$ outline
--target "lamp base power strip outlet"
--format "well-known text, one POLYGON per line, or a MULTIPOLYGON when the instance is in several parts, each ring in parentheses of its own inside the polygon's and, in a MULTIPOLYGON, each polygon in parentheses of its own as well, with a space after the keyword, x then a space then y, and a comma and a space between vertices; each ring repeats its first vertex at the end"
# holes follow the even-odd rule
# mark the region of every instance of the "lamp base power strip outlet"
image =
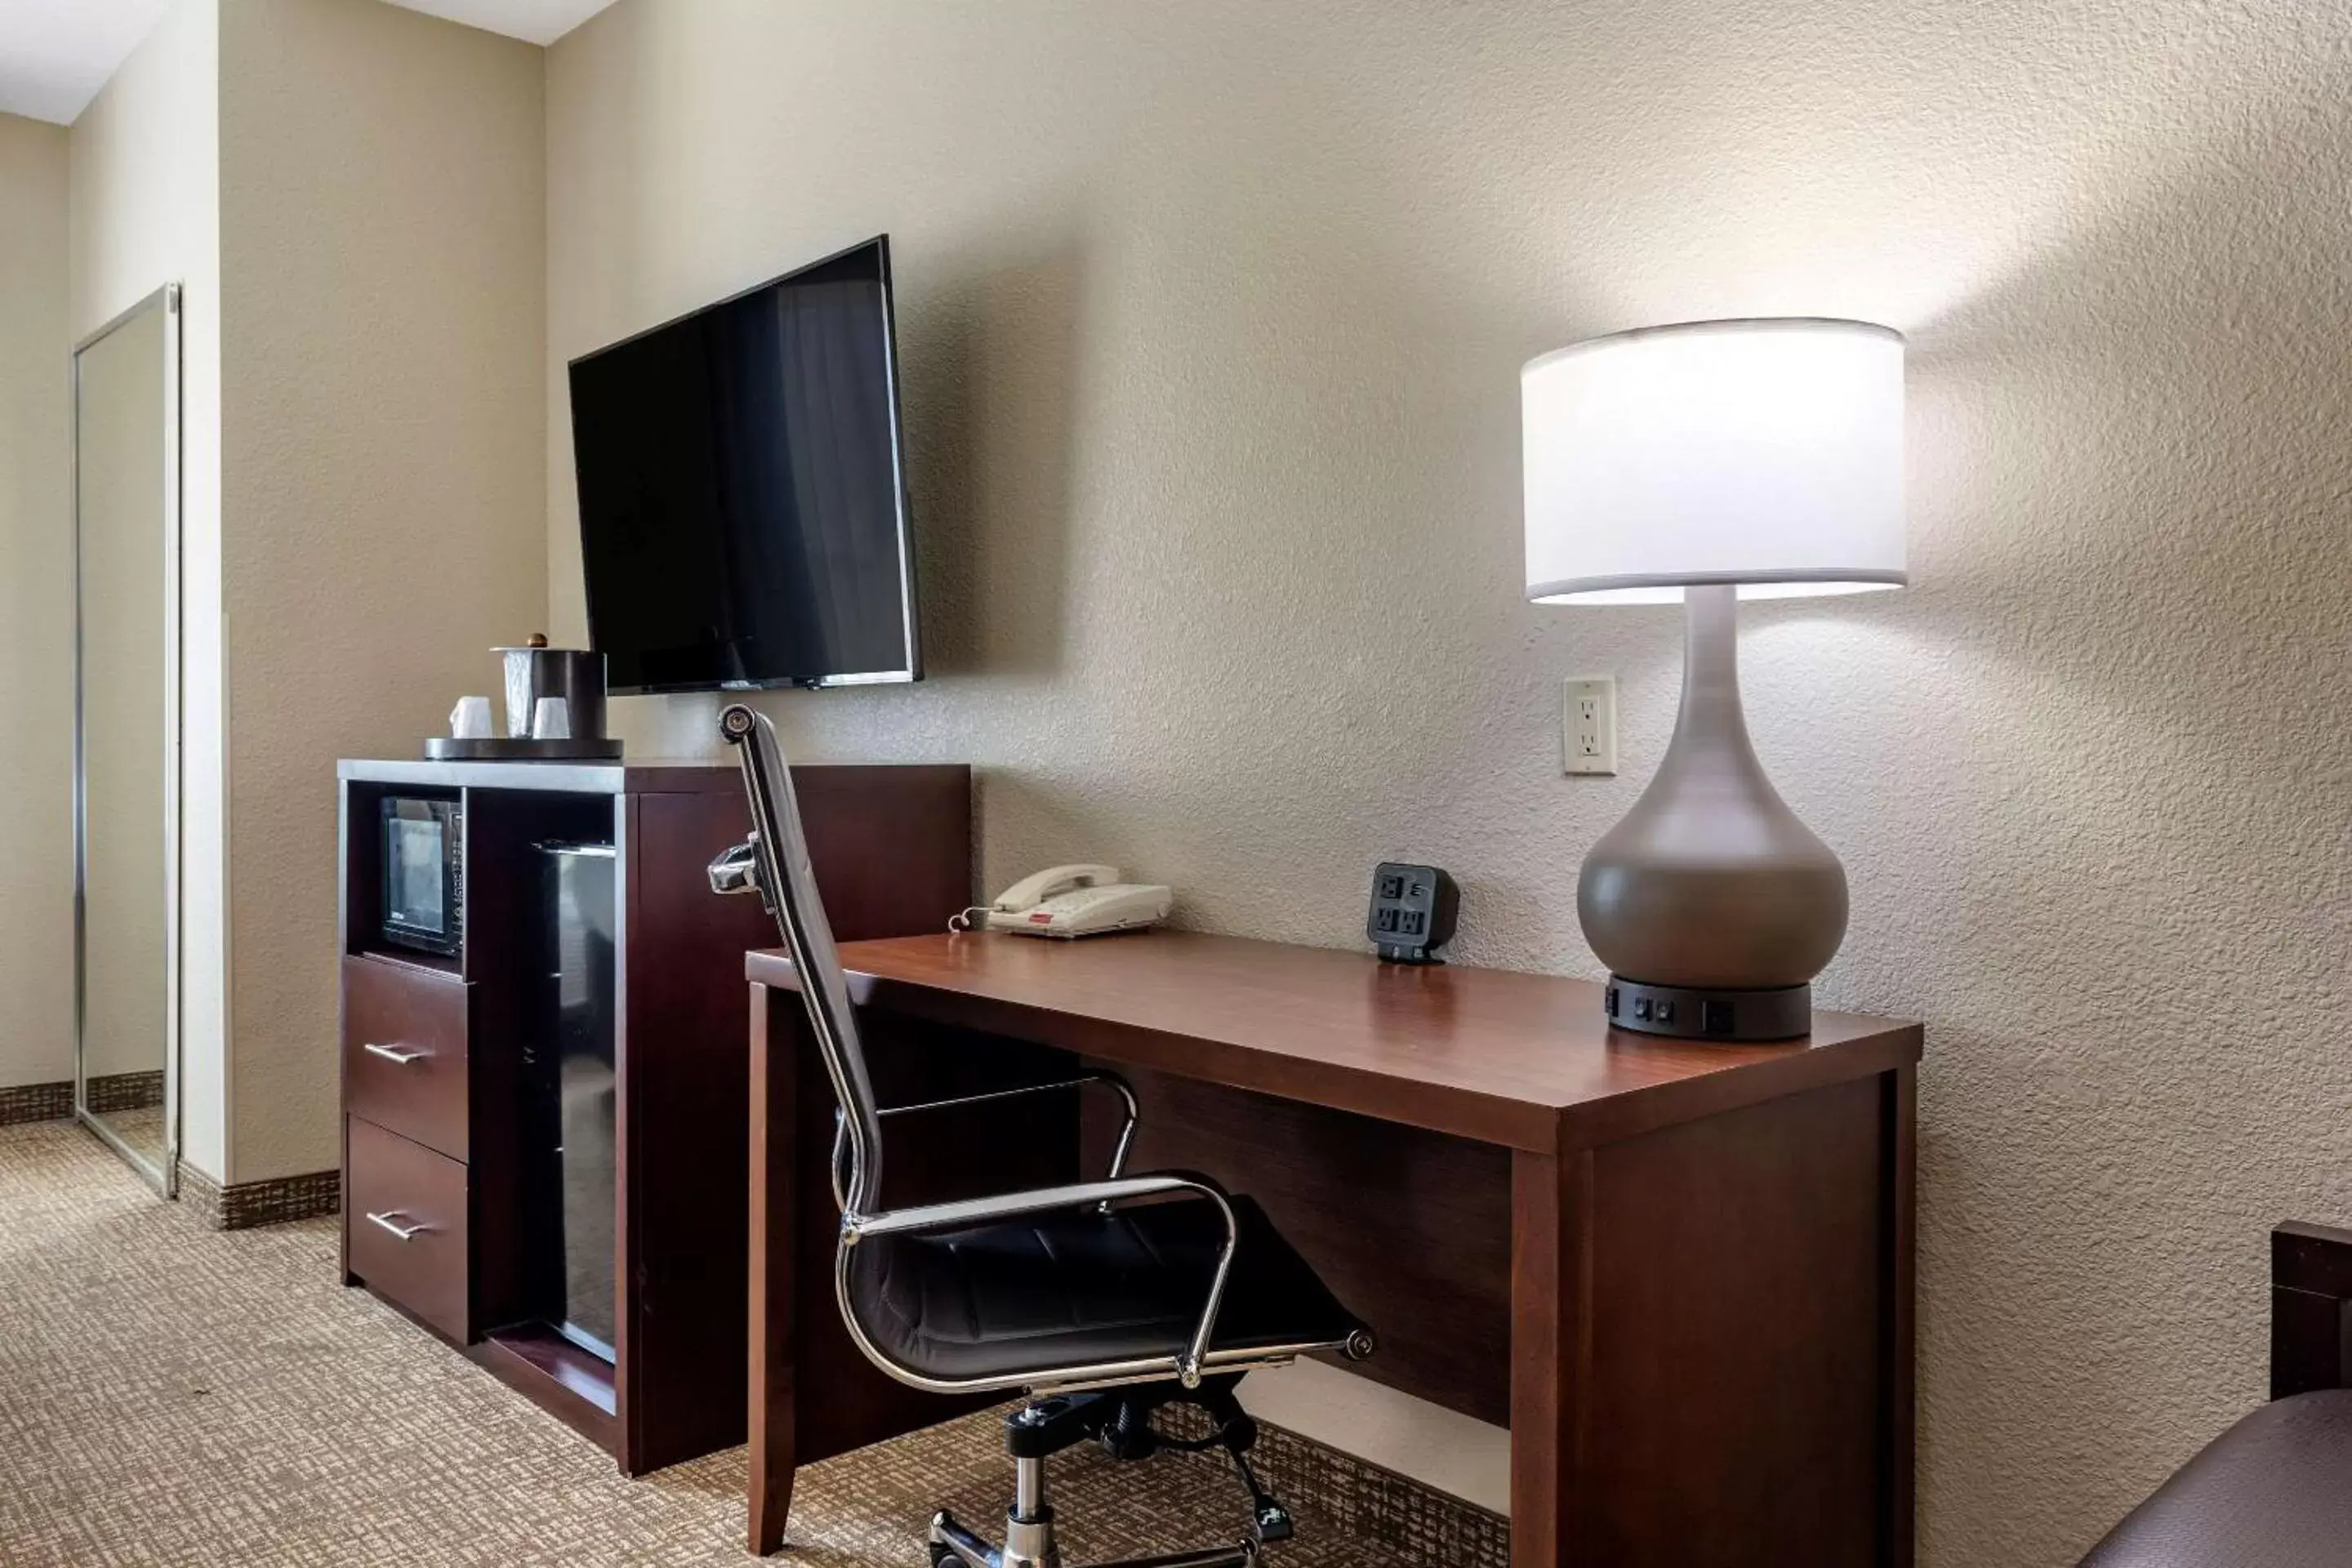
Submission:
POLYGON ((1611 975, 1604 994, 1604 1011, 1612 1027, 1655 1035, 1729 1042, 1769 1042, 1801 1037, 1811 1030, 1811 984, 1755 990, 1725 990, 1646 984, 1611 975))

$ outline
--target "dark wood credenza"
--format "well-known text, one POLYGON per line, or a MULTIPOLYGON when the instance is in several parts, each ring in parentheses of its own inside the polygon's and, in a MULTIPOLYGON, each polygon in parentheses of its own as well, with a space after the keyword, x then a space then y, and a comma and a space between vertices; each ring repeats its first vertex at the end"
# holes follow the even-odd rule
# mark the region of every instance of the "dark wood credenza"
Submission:
MULTIPOLYGON (((740 1442, 745 1437, 748 1014, 742 952, 775 941, 775 927, 755 899, 711 895, 704 867, 750 826, 736 770, 715 764, 341 763, 344 1280, 368 1289, 606 1448, 632 1476, 740 1442), (607 1363, 545 1324, 543 1271, 531 1264, 545 1227, 545 1137, 527 1132, 526 1057, 548 1028, 540 845, 550 841, 614 847, 614 1360, 607 1363), (462 952, 446 959, 382 942, 380 801, 390 793, 459 802, 465 850, 462 952), (397 1214, 407 1239, 366 1215, 397 1214)), ((937 931, 971 899, 971 770, 937 766, 806 766, 793 769, 819 884, 845 939, 937 931)))

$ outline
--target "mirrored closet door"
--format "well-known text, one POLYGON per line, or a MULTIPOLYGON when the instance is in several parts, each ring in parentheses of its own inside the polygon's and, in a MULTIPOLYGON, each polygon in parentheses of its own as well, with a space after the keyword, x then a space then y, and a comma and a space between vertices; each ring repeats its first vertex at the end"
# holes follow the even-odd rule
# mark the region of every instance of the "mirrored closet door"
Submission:
POLYGON ((180 302, 177 286, 165 286, 87 340, 74 351, 76 580, 77 1116, 166 1194, 173 1193, 178 1146, 178 837, 180 743, 180 302))

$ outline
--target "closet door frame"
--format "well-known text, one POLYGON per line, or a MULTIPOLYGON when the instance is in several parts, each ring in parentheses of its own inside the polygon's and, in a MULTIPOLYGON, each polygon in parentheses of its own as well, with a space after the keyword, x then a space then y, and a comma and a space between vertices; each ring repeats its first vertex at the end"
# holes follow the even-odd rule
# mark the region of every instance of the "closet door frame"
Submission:
POLYGON ((180 1136, 182 1023, 181 801, 183 735, 182 398, 182 293, 180 284, 167 282, 73 345, 71 359, 74 601, 74 731, 72 798, 74 870, 74 1108, 77 1120, 113 1150, 167 1199, 177 1197, 180 1136), (81 481, 82 357, 86 351, 149 311, 163 311, 163 480, 164 715, 163 742, 164 953, 163 1149, 160 1165, 134 1148, 89 1108, 86 1061, 88 957, 87 905, 89 829, 84 668, 82 485, 81 481))

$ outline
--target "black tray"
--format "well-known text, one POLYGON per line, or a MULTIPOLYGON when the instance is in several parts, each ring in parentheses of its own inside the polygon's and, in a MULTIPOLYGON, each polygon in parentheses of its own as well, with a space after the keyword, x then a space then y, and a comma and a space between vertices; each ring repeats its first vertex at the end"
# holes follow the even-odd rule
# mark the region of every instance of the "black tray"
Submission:
POLYGON ((623 755, 623 742, 616 739, 547 739, 516 738, 465 739, 432 736, 425 741, 425 757, 436 761, 578 761, 617 760, 623 755))

